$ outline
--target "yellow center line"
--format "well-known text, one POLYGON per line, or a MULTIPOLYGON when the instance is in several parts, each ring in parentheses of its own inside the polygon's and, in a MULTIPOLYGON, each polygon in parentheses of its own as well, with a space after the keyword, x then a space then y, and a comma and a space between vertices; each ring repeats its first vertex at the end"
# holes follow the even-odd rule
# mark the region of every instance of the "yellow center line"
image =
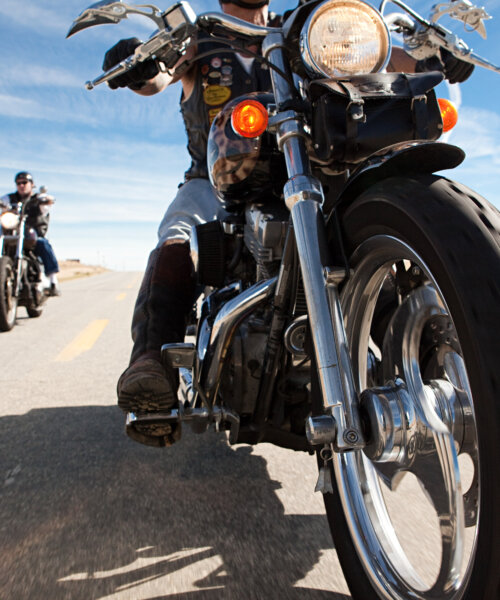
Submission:
POLYGON ((107 325, 109 321, 108 319, 102 319, 91 322, 81 333, 77 335, 75 339, 62 350, 55 360, 61 362, 70 361, 82 353, 91 349, 100 336, 102 332, 107 325))
POLYGON ((124 292, 122 293, 121 293, 116 297, 116 301, 120 301, 124 299, 125 298, 127 294, 124 292))

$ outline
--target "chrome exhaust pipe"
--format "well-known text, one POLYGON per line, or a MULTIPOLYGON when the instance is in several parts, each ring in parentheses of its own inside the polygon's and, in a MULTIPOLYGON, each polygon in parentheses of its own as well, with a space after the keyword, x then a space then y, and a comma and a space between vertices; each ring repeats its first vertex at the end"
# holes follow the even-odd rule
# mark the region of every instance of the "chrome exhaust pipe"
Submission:
POLYGON ((257 306, 267 300, 273 295, 277 281, 277 276, 270 279, 258 282, 227 302, 218 313, 209 335, 201 335, 198 341, 196 371, 199 375, 199 387, 203 390, 206 401, 211 405, 215 399, 220 381, 220 377, 226 356, 236 330, 241 321, 254 311, 257 306))

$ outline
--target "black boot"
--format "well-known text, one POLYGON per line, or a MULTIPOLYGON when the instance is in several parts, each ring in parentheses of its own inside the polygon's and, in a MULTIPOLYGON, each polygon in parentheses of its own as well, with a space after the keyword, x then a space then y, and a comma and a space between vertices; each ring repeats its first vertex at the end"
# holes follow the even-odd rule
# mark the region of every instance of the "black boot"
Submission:
MULTIPOLYGON (((160 349, 163 344, 183 341, 185 333, 186 321, 194 300, 194 283, 188 243, 175 243, 160 247, 151 253, 135 306, 132 323, 132 336, 134 343, 129 366, 121 376, 117 384, 118 406, 126 412, 133 412, 137 414, 169 410, 177 401, 177 376, 173 369, 165 368, 161 361, 160 349)), ((175 441, 175 435, 170 426, 141 426, 126 430, 133 439, 149 445, 160 446, 169 445, 175 441)))

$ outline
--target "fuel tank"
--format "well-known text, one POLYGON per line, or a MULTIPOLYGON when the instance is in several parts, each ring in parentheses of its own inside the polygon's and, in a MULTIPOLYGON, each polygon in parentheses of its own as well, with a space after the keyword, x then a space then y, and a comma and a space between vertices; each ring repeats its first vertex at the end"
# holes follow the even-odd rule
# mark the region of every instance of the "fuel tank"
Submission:
POLYGON ((286 178, 286 171, 283 156, 277 149, 274 137, 266 131, 261 136, 250 138, 243 137, 233 130, 231 119, 234 108, 245 99, 257 100, 267 107, 275 101, 271 93, 254 92, 237 98, 227 103, 213 121, 209 134, 207 150, 207 163, 210 180, 220 200, 227 210, 240 205, 252 202, 264 203, 274 200, 281 195, 286 178))

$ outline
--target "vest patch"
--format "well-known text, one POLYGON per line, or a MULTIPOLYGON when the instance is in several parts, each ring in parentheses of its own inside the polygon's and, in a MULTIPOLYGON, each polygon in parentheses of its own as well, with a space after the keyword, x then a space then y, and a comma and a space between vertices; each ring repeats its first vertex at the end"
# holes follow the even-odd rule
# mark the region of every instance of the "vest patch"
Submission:
POLYGON ((206 104, 210 106, 214 106, 219 105, 225 103, 229 99, 231 95, 231 91, 229 87, 225 86, 217 85, 208 85, 203 92, 203 97, 206 104))
POLYGON ((208 111, 210 125, 211 125, 213 121, 222 108, 220 107, 216 107, 218 108, 213 108, 208 111))

